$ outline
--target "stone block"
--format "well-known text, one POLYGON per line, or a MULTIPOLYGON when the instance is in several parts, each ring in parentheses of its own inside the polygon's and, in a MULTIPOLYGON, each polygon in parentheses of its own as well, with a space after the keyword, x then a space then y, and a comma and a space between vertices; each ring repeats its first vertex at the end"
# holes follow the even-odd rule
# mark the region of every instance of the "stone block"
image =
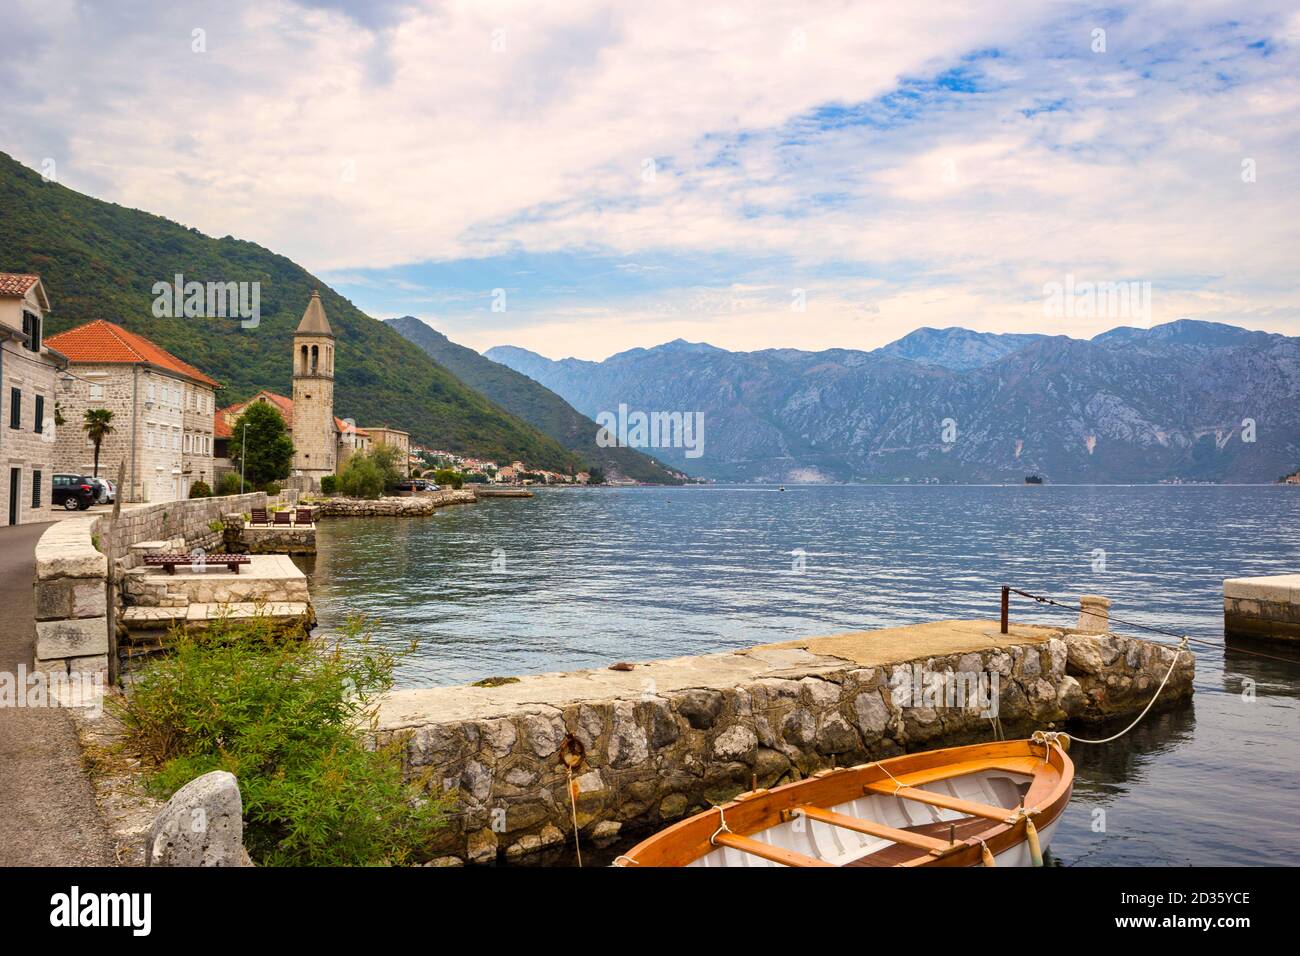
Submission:
POLYGON ((193 780, 175 793, 154 822, 146 842, 145 862, 147 866, 211 867, 216 866, 252 866, 243 844, 242 802, 236 778, 226 771, 212 771, 193 780))
POLYGON ((95 580, 84 582, 74 579, 75 583, 72 590, 72 616, 76 618, 86 618, 101 617, 106 615, 107 602, 106 583, 95 580))
POLYGON ((68 658, 108 654, 108 630, 106 617, 57 621, 37 622, 36 656, 41 659, 68 658))
POLYGON ((37 582, 35 586, 35 616, 37 620, 61 620, 72 616, 73 588, 75 579, 56 578, 37 582))

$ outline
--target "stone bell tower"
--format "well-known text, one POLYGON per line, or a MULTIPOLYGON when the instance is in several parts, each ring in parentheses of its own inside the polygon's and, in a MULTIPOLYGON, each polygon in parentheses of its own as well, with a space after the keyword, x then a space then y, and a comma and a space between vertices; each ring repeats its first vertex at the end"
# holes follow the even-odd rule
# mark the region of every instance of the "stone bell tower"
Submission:
POLYGON ((318 291, 314 291, 294 336, 293 355, 294 364, 292 393, 293 403, 292 439, 295 447, 294 471, 317 480, 335 473, 337 448, 333 407, 335 337, 328 322, 318 291))

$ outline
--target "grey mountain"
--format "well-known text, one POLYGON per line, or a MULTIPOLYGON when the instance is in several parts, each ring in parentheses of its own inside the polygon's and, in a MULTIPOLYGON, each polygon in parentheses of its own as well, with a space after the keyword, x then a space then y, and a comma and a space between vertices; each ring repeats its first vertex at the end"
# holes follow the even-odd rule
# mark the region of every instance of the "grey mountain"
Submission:
POLYGON ((680 483, 682 478, 659 462, 631 448, 601 447, 596 444, 597 424, 577 411, 561 397, 526 375, 489 359, 470 349, 453 342, 440 332, 414 316, 406 316, 384 321, 462 382, 579 455, 590 465, 601 467, 609 478, 625 478, 654 483, 680 483))
POLYGON ((1141 482, 1168 480, 1271 481, 1300 465, 1300 339, 1185 319, 1150 329, 1115 329, 1086 342, 1061 336, 1027 336, 1000 343, 986 333, 926 335, 899 349, 804 351, 788 349, 741 353, 681 342, 620 353, 603 361, 551 360, 520 348, 498 347, 485 354, 549 387, 589 417, 618 410, 700 411, 705 419, 703 457, 686 459, 681 449, 653 449, 658 458, 698 475, 723 480, 897 480, 1020 481, 1028 473, 1040 473, 1050 481, 1141 482), (1002 348, 1004 354, 975 366, 976 350, 990 355, 1002 348))

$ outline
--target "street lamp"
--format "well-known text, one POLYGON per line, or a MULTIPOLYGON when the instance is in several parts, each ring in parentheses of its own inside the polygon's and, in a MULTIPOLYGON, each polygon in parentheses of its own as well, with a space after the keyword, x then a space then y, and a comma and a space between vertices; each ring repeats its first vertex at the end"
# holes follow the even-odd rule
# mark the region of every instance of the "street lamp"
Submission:
POLYGON ((242 427, 241 456, 241 495, 245 493, 245 467, 247 455, 247 423, 245 422, 242 427))

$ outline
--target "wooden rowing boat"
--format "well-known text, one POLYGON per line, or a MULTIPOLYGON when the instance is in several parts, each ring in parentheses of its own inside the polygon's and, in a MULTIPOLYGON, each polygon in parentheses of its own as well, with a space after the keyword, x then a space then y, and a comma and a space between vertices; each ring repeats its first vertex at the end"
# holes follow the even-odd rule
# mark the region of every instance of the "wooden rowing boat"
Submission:
POLYGON ((1071 795, 1074 767, 1064 749, 1068 738, 1039 734, 1032 740, 1015 740, 908 754, 848 768, 822 771, 804 780, 771 789, 758 789, 684 820, 643 841, 614 862, 616 866, 1019 866, 1038 865, 1071 795))

